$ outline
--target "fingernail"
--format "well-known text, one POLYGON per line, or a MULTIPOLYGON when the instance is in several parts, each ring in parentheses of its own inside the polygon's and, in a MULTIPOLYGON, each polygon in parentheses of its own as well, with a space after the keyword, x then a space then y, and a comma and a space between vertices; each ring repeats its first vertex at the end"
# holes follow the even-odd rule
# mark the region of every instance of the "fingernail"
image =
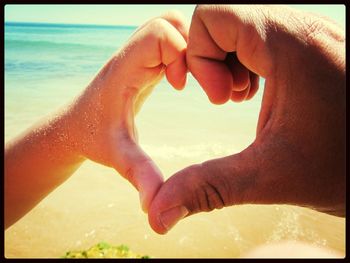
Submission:
POLYGON ((162 224, 164 228, 168 231, 179 221, 185 217, 189 212, 186 207, 182 206, 176 206, 178 207, 174 207, 161 213, 160 212, 159 219, 160 223, 162 224))

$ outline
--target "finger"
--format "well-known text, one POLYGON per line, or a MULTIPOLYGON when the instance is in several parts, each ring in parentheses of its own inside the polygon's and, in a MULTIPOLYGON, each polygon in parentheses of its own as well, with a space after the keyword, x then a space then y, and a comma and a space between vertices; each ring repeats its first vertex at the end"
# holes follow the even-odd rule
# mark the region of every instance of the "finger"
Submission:
POLYGON ((167 66, 165 71, 166 77, 168 81, 174 88, 178 90, 182 90, 185 87, 187 78, 187 68, 185 55, 186 51, 184 50, 183 50, 174 61, 167 66))
POLYGON ((186 83, 187 73, 188 71, 186 63, 186 50, 188 35, 189 28, 182 13, 176 10, 172 10, 165 13, 158 17, 158 19, 164 20, 170 24, 168 25, 165 23, 161 26, 164 33, 160 43, 161 62, 166 65, 166 77, 169 82, 175 89, 179 90, 183 89, 186 83))
POLYGON ((167 233, 177 222, 185 217, 199 212, 210 211, 214 209, 218 209, 235 204, 249 203, 253 203, 257 197, 262 194, 257 186, 258 182, 259 166, 253 150, 249 148, 242 153, 209 161, 200 165, 196 165, 186 168, 169 178, 162 186, 152 202, 149 211, 149 221, 153 230, 160 234, 167 233))
POLYGON ((254 97, 254 96, 257 92, 259 87, 259 76, 252 72, 249 72, 250 84, 250 88, 249 93, 245 99, 248 100, 249 100, 254 97))
POLYGON ((187 68, 185 56, 186 52, 186 47, 187 45, 185 40, 177 29, 165 19, 159 19, 155 21, 154 29, 159 30, 159 35, 157 39, 158 43, 160 56, 158 63, 163 63, 166 67, 165 73, 169 82, 174 88, 178 89, 182 89, 185 85, 187 72, 187 68))
POLYGON ((188 35, 189 27, 185 17, 182 13, 177 10, 171 10, 161 15, 160 18, 164 19, 166 20, 176 28, 180 33, 186 42, 187 42, 188 38, 188 35))
MULTIPOLYGON (((231 91, 234 87, 243 89, 239 83, 234 83, 235 80, 227 76, 227 71, 223 69, 217 70, 213 74, 208 74, 209 70, 203 71, 207 64, 213 64, 212 61, 216 62, 214 67, 219 68, 225 67, 223 61, 227 52, 236 52, 237 57, 242 65, 249 70, 264 77, 268 75, 271 71, 273 58, 265 42, 263 33, 266 25, 266 11, 263 12, 263 8, 252 6, 247 7, 241 6, 224 6, 226 5, 213 6, 209 5, 197 7, 192 18, 190 29, 187 53, 187 63, 189 68, 192 73, 209 95, 213 93, 220 88, 226 92, 218 92, 221 96, 221 102, 227 100, 231 95, 231 91), (231 87, 230 92, 227 91, 229 85, 231 87)), ((245 77, 235 79, 241 82, 247 81, 247 71, 242 70, 237 65, 237 70, 244 73, 245 77)))
POLYGON ((163 182, 163 177, 161 172, 157 166, 152 160, 130 136, 125 136, 120 142, 119 146, 121 152, 116 158, 114 168, 125 178, 139 191, 140 201, 143 211, 147 212, 150 204, 153 198, 157 192, 163 182))
POLYGON ((238 92, 246 90, 249 86, 250 85, 249 80, 249 71, 246 67, 241 64, 236 55, 236 53, 231 52, 227 54, 225 61, 226 64, 229 68, 231 70, 233 82, 232 90, 238 92))
POLYGON ((215 104, 222 104, 228 101, 231 95, 232 87, 233 82, 231 72, 224 62, 226 57, 226 52, 221 49, 213 40, 206 29, 203 25, 198 16, 194 15, 192 19, 186 56, 187 65, 190 71, 206 93, 210 101, 215 104))
POLYGON ((241 64, 236 55, 236 53, 231 52, 227 54, 225 61, 226 65, 228 66, 231 71, 233 82, 231 98, 232 101, 237 102, 241 102, 245 100, 249 93, 250 89, 250 73, 248 69, 241 64))
MULTIPOLYGON (((170 10, 163 14, 156 18, 158 18, 166 20, 176 28, 180 33, 187 43, 189 27, 188 24, 185 19, 184 15, 180 12, 176 10, 170 10)), ((149 26, 149 24, 153 23, 155 18, 152 18, 136 29, 132 35, 132 36, 136 34, 138 32, 149 26)))
POLYGON ((317 210, 330 213, 337 214, 340 210, 338 206, 332 207, 330 199, 325 197, 332 196, 332 187, 326 190, 328 195, 323 195, 314 190, 317 183, 311 175, 315 170, 303 153, 292 142, 288 142, 284 137, 276 134, 270 136, 270 131, 265 130, 261 136, 265 141, 257 140, 241 153, 208 161, 201 164, 191 166, 180 171, 171 177, 163 184, 154 198, 149 208, 148 219, 153 230, 160 234, 166 233, 178 222, 185 217, 201 212, 208 212, 214 209, 218 209, 228 206, 243 204, 283 204, 296 205, 315 208, 315 203, 320 203, 320 198, 322 205, 317 206, 317 210), (303 169, 299 170, 301 165, 303 169))
POLYGON ((118 108, 115 113, 115 117, 118 121, 117 125, 113 130, 113 141, 117 143, 110 154, 112 161, 111 165, 139 191, 140 201, 143 211, 147 212, 151 202, 164 180, 161 172, 152 160, 142 149, 138 144, 137 132, 134 120, 134 115, 135 115, 133 106, 134 104, 136 89, 130 90, 128 94, 124 93, 124 98, 120 103, 118 108))
MULTIPOLYGON (((142 105, 146 99, 151 93, 155 85, 162 79, 164 70, 168 80, 177 90, 182 90, 186 83, 187 72, 186 59, 185 61, 186 43, 178 30, 165 19, 159 18, 150 20, 144 30, 144 36, 146 39, 145 43, 146 43, 150 46, 155 46, 156 49, 161 49, 157 52, 160 55, 146 59, 147 63, 146 67, 159 72, 158 77, 153 80, 152 85, 142 88, 135 100, 135 114, 138 113, 142 105)), ((174 17, 170 23, 174 23, 178 28, 182 21, 176 21, 174 17)), ((140 45, 141 49, 134 53, 142 52, 143 45, 140 45)), ((170 19, 169 17, 171 13, 166 16, 170 19)))
POLYGON ((232 101, 235 102, 241 102, 245 100, 248 95, 250 91, 250 84, 248 84, 248 86, 245 90, 239 91, 232 91, 231 98, 232 101))
POLYGON ((192 74, 196 79, 199 83, 207 95, 209 100, 214 104, 223 104, 227 102, 230 98, 232 92, 232 88, 233 82, 231 73, 227 66, 220 61, 210 60, 200 57, 196 57, 191 59, 188 65, 192 74))
MULTIPOLYGON (((185 56, 187 43, 181 33, 168 20, 161 18, 155 18, 150 21, 134 34, 130 45, 125 47, 126 50, 133 50, 133 52, 128 52, 128 61, 132 60, 138 62, 138 65, 133 65, 141 67, 141 72, 147 69, 147 74, 151 75, 150 79, 160 75, 165 65, 165 73, 171 85, 180 90, 184 85, 186 81, 187 68, 185 56)), ((141 84, 135 84, 136 87, 141 84)), ((143 79, 147 79, 146 75, 143 79)))

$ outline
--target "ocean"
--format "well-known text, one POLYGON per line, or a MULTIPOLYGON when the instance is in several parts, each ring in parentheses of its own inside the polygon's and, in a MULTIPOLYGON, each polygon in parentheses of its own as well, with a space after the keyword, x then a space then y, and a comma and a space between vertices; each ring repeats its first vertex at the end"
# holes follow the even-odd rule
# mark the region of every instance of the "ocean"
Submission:
MULTIPOLYGON (((126 244, 134 251, 156 257, 238 257, 256 245, 285 240, 299 240, 345 252, 345 220, 313 211, 309 209, 292 206, 243 205, 231 207, 207 213, 201 213, 185 219, 166 235, 161 236, 153 232, 148 224, 147 217, 139 207, 138 195, 131 185, 113 170, 87 160, 81 168, 18 222, 5 231, 5 257, 59 257, 69 250, 84 249, 101 241, 117 244, 126 244)), ((78 25, 5 22, 5 81, 4 85, 5 103, 5 142, 22 132, 34 123, 67 104, 86 87, 106 61, 126 42, 136 28, 129 26, 78 25)), ((166 178, 189 165, 239 152, 254 141, 264 82, 261 78, 259 92, 252 100, 241 103, 230 102, 220 106, 210 104, 204 92, 189 73, 187 84, 183 91, 174 90, 165 79, 161 81, 136 117, 140 145, 155 161, 166 178)))

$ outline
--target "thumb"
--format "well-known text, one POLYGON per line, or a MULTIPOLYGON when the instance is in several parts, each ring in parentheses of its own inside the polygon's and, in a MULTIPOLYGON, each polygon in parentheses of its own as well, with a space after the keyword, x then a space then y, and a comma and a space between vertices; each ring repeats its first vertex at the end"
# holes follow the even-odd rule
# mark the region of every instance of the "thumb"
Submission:
POLYGON ((187 216, 200 212, 206 212, 235 204, 249 203, 253 203, 261 194, 257 188, 258 181, 259 163, 255 159, 256 155, 254 146, 250 146, 241 153, 226 157, 212 160, 196 165, 191 166, 180 171, 168 179, 162 186, 150 205, 149 212, 149 222, 154 231, 160 234, 164 234, 170 230, 177 222, 187 216))
POLYGON ((161 172, 157 166, 149 156, 145 153, 132 136, 130 136, 126 132, 119 141, 120 142, 119 146, 120 152, 116 157, 114 161, 114 168, 136 188, 139 192, 140 201, 143 211, 147 212, 150 204, 153 198, 162 184, 163 182, 163 177, 161 172))

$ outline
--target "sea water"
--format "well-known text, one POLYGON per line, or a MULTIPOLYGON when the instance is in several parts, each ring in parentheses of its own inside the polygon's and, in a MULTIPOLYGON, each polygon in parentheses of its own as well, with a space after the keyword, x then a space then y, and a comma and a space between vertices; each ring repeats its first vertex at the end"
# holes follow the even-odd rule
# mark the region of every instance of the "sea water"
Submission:
MULTIPOLYGON (((241 205, 197 214, 183 220, 166 235, 158 235, 148 226, 147 215, 140 209, 137 191, 114 170, 87 160, 68 180, 51 193, 22 219, 5 231, 5 257, 59 257, 69 250, 85 249, 101 241, 105 241, 115 245, 126 244, 134 251, 154 257, 236 257, 258 245, 283 240, 298 240, 337 250, 345 254, 345 220, 308 209, 293 206, 271 205, 241 205)), ((37 121, 67 104, 86 87, 106 61, 126 42, 136 28, 127 26, 105 26, 21 23, 5 23, 5 143, 37 121)), ((254 141, 264 82, 260 79, 260 90, 252 100, 241 103, 230 102, 219 106, 210 104, 205 94, 190 73, 184 91, 176 91, 164 79, 155 89, 136 118, 140 145, 154 159, 166 178, 189 165, 239 152, 254 141)))

